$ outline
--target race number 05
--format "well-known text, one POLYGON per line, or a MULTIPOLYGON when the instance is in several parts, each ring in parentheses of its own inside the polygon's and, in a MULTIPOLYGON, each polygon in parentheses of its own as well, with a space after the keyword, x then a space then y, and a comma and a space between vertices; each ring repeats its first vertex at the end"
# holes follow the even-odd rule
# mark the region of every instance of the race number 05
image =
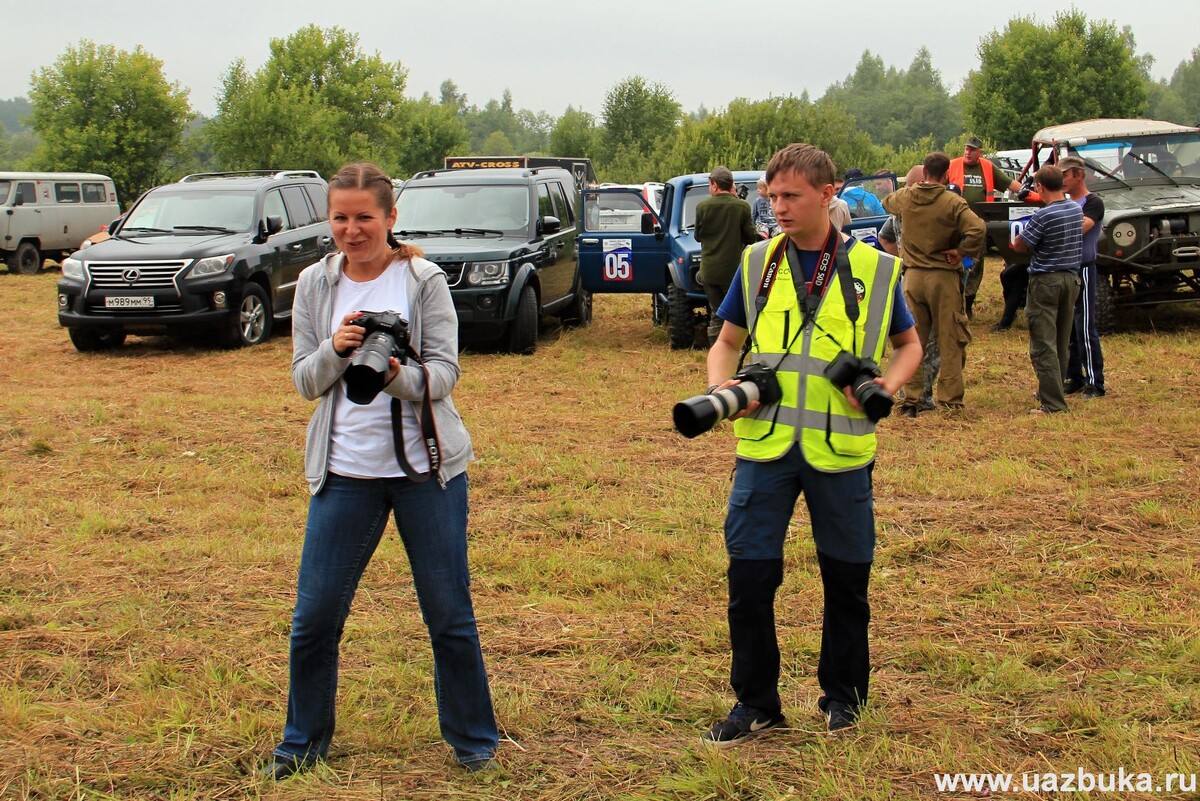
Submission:
POLYGON ((629 259, 630 253, 626 251, 612 251, 604 255, 604 281, 632 281, 632 269, 629 259))

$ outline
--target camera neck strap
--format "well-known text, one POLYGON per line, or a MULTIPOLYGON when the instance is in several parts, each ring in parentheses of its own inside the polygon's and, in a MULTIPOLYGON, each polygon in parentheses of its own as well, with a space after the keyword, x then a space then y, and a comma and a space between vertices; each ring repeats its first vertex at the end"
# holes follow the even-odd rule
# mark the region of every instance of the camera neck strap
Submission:
POLYGON ((428 368, 410 345, 406 351, 407 358, 419 364, 424 374, 424 395, 419 414, 422 446, 429 459, 429 472, 419 473, 406 460, 403 430, 403 413, 402 400, 393 396, 391 400, 391 415, 394 447, 398 461, 407 478, 416 483, 423 483, 438 475, 441 465, 440 446, 433 411, 430 389, 430 377, 428 368))
POLYGON ((803 315, 800 332, 810 323, 814 323, 817 309, 834 273, 838 276, 846 314, 852 325, 855 339, 853 352, 857 351, 856 326, 860 310, 851 267, 848 256, 849 246, 844 247, 837 229, 831 225, 810 283, 804 280, 799 251, 790 237, 786 236, 770 251, 755 301, 756 314, 753 326, 739 360, 739 368, 749 350, 757 324, 776 279, 785 252, 792 268, 793 282, 799 306, 803 315))

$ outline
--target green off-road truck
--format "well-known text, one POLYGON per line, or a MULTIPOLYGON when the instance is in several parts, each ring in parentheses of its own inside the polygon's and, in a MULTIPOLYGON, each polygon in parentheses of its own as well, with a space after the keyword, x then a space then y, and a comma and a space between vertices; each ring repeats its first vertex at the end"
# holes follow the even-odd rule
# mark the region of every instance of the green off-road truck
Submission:
MULTIPOLYGON (((1105 214, 1098 248, 1097 321, 1101 331, 1111 330, 1116 313, 1124 307, 1200 300, 1200 128, 1144 119, 1098 119, 1053 126, 1037 132, 1032 141, 1032 157, 1021 175, 1026 180, 1042 165, 1072 154, 1085 160, 1088 188, 1104 200, 1105 214)), ((987 224, 989 241, 1008 263, 1027 263, 1030 255, 1014 252, 1012 244, 1037 204, 1005 200, 972 205, 987 224)))

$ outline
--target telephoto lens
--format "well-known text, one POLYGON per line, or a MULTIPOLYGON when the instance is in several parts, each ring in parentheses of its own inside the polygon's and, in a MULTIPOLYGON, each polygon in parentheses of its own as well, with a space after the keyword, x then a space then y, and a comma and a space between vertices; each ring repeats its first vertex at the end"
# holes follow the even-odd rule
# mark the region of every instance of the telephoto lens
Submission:
POLYGON ((386 384, 391 357, 395 357, 403 363, 405 359, 405 351, 409 342, 408 337, 407 322, 395 312, 378 312, 362 311, 361 316, 352 323, 362 326, 366 333, 363 344, 358 348, 343 376, 348 399, 357 404, 364 405, 371 403, 386 384))
POLYGON ((677 403, 673 409, 674 424, 679 433, 688 438, 693 438, 712 429, 717 423, 745 409, 756 400, 764 404, 778 403, 782 394, 775 371, 757 364, 751 364, 732 378, 742 383, 712 393, 697 396, 677 403))
POLYGON ((388 332, 378 331, 367 336, 346 370, 344 376, 347 397, 354 403, 362 405, 371 403, 385 385, 391 356, 395 355, 394 338, 388 332))

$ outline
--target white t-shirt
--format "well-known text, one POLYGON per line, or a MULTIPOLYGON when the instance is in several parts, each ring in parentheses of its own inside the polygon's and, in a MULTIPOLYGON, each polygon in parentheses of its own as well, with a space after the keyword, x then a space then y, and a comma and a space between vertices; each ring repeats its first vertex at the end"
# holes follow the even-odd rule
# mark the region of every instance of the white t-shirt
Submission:
MULTIPOLYGON (((336 384, 329 459, 329 472, 352 478, 401 477, 405 474, 397 459, 394 445, 391 410, 392 396, 381 391, 369 405, 355 404, 346 397, 344 380, 336 384)), ((330 336, 339 328, 344 317, 354 311, 394 311, 406 320, 411 319, 406 277, 407 261, 394 259, 380 276, 368 282, 355 282, 343 274, 335 287, 330 324, 330 336)), ((420 436, 420 425, 412 403, 402 399, 402 426, 406 459, 413 469, 423 473, 429 469, 429 460, 420 436)))

